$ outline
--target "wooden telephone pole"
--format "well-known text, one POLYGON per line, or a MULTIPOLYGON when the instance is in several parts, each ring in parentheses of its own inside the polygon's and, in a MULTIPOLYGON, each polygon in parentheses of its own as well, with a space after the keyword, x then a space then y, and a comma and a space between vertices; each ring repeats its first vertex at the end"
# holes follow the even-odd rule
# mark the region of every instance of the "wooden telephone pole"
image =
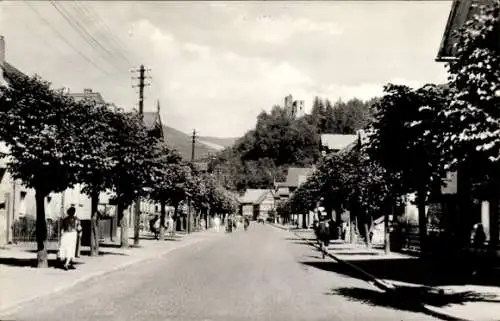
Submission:
MULTIPOLYGON (((139 73, 139 77, 135 77, 135 79, 138 79, 139 83, 136 87, 140 88, 139 89, 139 113, 142 120, 143 117, 144 109, 143 101, 144 103, 144 87, 151 85, 145 83, 145 78, 146 80, 145 74, 146 70, 144 66, 145 65, 141 65, 138 71, 139 73)), ((141 201, 139 196, 135 202, 134 221, 134 244, 135 246, 139 245, 140 239, 140 232, 141 210, 141 201)))
MULTIPOLYGON (((192 211, 191 196, 188 196, 188 203, 187 228, 187 232, 190 233, 192 232, 192 211)), ((194 165, 195 155, 195 147, 197 135, 196 136, 196 131, 194 128, 192 135, 192 139, 191 144, 192 142, 191 151, 191 166, 194 171, 194 169, 195 163, 194 165)))

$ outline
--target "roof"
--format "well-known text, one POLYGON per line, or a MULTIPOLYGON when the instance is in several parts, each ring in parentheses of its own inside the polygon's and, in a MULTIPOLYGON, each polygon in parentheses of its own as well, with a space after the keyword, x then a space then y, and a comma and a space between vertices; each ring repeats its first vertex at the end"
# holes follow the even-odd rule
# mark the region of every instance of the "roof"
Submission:
POLYGON ((338 152, 340 153, 338 154, 344 154, 349 152, 352 150, 361 143, 362 144, 366 144, 368 141, 368 134, 367 132, 363 130, 359 130, 355 140, 351 143, 338 152))
POLYGON ((307 168, 289 167, 288 169, 287 178, 285 184, 281 185, 283 187, 297 187, 306 181, 309 176, 314 172, 314 168, 307 168))
POLYGON ((16 75, 20 76, 21 75, 25 76, 25 74, 15 67, 7 62, 6 60, 3 65, 3 73, 4 79, 0 79, 0 81, 6 81, 8 86, 8 83, 12 76, 16 75))
POLYGON ((160 114, 157 112, 144 112, 143 114, 143 118, 144 124, 146 128, 151 129, 155 128, 157 125, 161 125, 161 121, 160 114))
POLYGON ((90 99, 98 103, 104 104, 105 102, 102 96, 99 92, 92 92, 88 93, 68 93, 68 96, 72 97, 76 100, 74 101, 79 101, 85 99, 90 99))
POLYGON ((334 134, 321 134, 321 145, 329 150, 340 150, 346 147, 357 139, 357 135, 334 134))
POLYGON ((288 188, 286 187, 279 187, 276 194, 278 195, 276 196, 289 196, 290 194, 290 192, 288 188))
POLYGON ((194 162, 194 167, 199 171, 207 171, 208 169, 208 162, 200 161, 196 162, 194 162))
POLYGON ((452 60, 455 58, 457 52, 456 43, 458 39, 456 32, 457 31, 464 26, 467 21, 473 18, 473 16, 479 12, 479 7, 475 5, 493 4, 494 0, 453 0, 450 12, 441 43, 437 55, 436 61, 441 62, 452 60))
POLYGON ((244 195, 240 197, 239 198, 239 202, 242 204, 260 204, 264 199, 267 195, 268 193, 272 193, 271 190, 267 189, 247 189, 244 195))

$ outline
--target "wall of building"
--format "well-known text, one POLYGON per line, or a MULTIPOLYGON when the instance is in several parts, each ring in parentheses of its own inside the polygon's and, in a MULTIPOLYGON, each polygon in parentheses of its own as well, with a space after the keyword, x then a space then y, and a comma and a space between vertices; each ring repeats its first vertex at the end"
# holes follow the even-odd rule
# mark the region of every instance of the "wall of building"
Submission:
POLYGON ((260 215, 267 216, 270 212, 274 210, 275 206, 275 202, 274 197, 272 194, 273 193, 267 193, 265 198, 264 199, 260 204, 260 215))
POLYGON ((246 205, 242 205, 242 215, 245 216, 253 217, 253 204, 244 204, 246 205))

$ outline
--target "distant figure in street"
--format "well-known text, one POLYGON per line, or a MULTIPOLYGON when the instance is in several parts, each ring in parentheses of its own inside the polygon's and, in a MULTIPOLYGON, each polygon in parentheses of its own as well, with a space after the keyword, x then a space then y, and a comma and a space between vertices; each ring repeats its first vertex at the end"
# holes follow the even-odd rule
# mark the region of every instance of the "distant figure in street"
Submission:
POLYGON ((62 221, 62 231, 59 250, 58 255, 61 263, 64 262, 63 268, 66 270, 70 269, 74 269, 73 261, 75 257, 76 253, 77 239, 77 234, 82 230, 80 220, 75 216, 76 212, 75 207, 71 206, 67 211, 67 215, 62 221))
POLYGON ((214 228, 215 232, 219 232, 221 221, 219 217, 217 215, 214 219, 214 228))
POLYGON ((244 228, 246 232, 249 226, 250 222, 248 218, 248 217, 245 216, 244 219, 244 228))
POLYGON ((233 219, 232 217, 228 217, 226 220, 226 231, 229 233, 231 233, 233 229, 233 219))
POLYGON ((175 231, 174 220, 173 221, 172 215, 169 215, 167 221, 167 232, 169 236, 169 237, 173 239, 176 236, 174 235, 175 231))
POLYGON ((347 226, 348 228, 347 222, 342 222, 341 225, 341 234, 342 240, 346 241, 347 231, 347 226))
POLYGON ((155 215, 153 219, 150 220, 150 229, 153 234, 155 239, 159 239, 160 227, 160 219, 159 215, 155 215))
POLYGON ((319 223, 317 236, 320 243, 320 246, 322 254, 322 258, 324 259, 326 254, 325 254, 330 241, 330 225, 328 220, 325 219, 319 222, 319 223))
POLYGON ((474 249, 481 251, 483 250, 485 245, 486 239, 486 235, 482 223, 478 223, 477 225, 476 223, 474 230, 473 243, 474 249))

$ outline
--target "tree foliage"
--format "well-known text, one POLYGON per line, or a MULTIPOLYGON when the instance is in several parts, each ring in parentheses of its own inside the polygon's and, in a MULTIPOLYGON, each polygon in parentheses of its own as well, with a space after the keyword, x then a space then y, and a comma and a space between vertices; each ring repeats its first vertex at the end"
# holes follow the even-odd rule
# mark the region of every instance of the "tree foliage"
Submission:
POLYGON ((389 84, 384 87, 385 94, 375 106, 375 120, 371 123, 369 139, 370 143, 368 150, 370 156, 390 172, 400 179, 395 183, 394 188, 398 188, 397 192, 401 195, 414 192, 422 193, 425 202, 429 193, 442 185, 442 179, 445 175, 445 164, 443 160, 443 152, 439 145, 443 138, 442 125, 439 121, 438 114, 448 103, 446 92, 440 87, 433 85, 427 85, 416 90, 412 89, 406 86, 389 84))
POLYGON ((481 6, 478 15, 474 16, 457 34, 457 50, 456 59, 448 63, 449 79, 449 87, 451 91, 450 104, 444 107, 440 115, 443 119, 445 133, 443 149, 447 151, 448 160, 453 167, 462 159, 475 152, 480 152, 486 157, 495 162, 500 159, 500 37, 499 15, 500 11, 500 1, 496 0, 491 2, 491 6, 481 6))
POLYGON ((77 173, 81 168, 81 155, 76 138, 82 132, 78 125, 81 109, 61 91, 51 89, 50 84, 37 76, 29 77, 22 75, 12 75, 10 88, 4 88, 0 103, 0 137, 8 145, 10 152, 8 167, 14 178, 19 179, 28 187, 33 188, 45 196, 52 192, 59 192, 77 183, 77 173))
POLYGON ((291 118, 286 109, 275 105, 270 112, 261 112, 258 116, 255 128, 249 131, 236 143, 234 147, 226 150, 219 154, 217 164, 225 167, 230 174, 231 182, 225 187, 237 190, 243 190, 247 188, 271 188, 274 181, 281 181, 285 179, 286 169, 290 166, 308 167, 320 160, 320 134, 328 133, 351 134, 366 125, 371 116, 369 110, 369 104, 357 99, 350 100, 345 103, 340 101, 333 105, 330 101, 315 97, 312 108, 311 113, 299 118, 291 118))

